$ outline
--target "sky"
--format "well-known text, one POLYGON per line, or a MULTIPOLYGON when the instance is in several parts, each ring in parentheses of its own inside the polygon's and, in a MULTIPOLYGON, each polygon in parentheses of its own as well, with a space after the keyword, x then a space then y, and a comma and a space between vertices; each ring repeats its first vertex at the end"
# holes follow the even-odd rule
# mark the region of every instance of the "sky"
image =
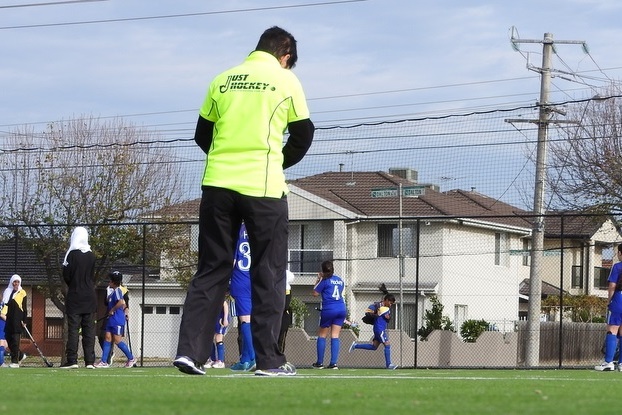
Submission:
MULTIPOLYGON (((622 64, 620 53, 622 2, 615 0, 522 1, 518 2, 449 0, 438 2, 422 2, 410 0, 267 0, 259 1, 165 0, 113 0, 69 1, 0 0, 0 149, 7 133, 24 124, 43 131, 47 123, 87 115, 99 117, 120 117, 160 131, 168 138, 192 138, 198 112, 211 79, 220 72, 239 63, 253 50, 262 31, 275 24, 288 30, 297 38, 299 58, 295 71, 305 89, 314 123, 319 127, 343 126, 520 106, 537 102, 540 91, 540 73, 527 68, 541 66, 543 34, 550 32, 557 43, 553 65, 558 71, 552 81, 551 100, 560 102, 598 94, 608 83, 620 79, 622 64), (512 48, 510 36, 521 39, 519 53, 512 48), (589 55, 578 43, 585 41, 589 55)), ((309 171, 336 170, 336 158, 309 171)), ((475 177, 452 185, 482 187, 475 177)), ((386 170, 392 161, 383 161, 372 167, 386 170)), ((353 169, 364 170, 369 164, 362 159, 353 169)), ((497 197, 503 189, 486 188, 497 197)), ((440 171, 427 178, 431 181, 439 180, 440 171)), ((426 175, 419 165, 414 165, 421 177, 426 175)), ((411 165, 408 158, 398 164, 411 165)))

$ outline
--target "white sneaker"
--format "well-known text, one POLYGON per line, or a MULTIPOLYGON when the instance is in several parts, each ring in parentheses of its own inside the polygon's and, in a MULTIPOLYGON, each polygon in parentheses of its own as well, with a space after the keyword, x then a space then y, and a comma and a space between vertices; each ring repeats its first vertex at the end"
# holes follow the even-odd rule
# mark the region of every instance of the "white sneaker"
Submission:
POLYGON ((604 362, 599 365, 595 366, 594 369, 598 371, 611 371, 615 370, 615 366, 613 362, 604 362))
POLYGON ((100 361, 94 365, 94 368, 98 369, 103 368, 109 368, 110 366, 109 364, 103 361, 100 361))
POLYGON ((621 372, 622 372, 622 363, 619 362, 617 365, 617 370, 621 372))
POLYGON ((217 361, 212 364, 213 369, 214 368, 225 368, 225 366, 224 362, 220 361, 217 361))
POLYGON ((18 368, 20 367, 19 363, 11 363, 10 365, 9 363, 9 368, 18 368))
POLYGON ((26 353, 22 353, 22 356, 20 360, 19 361, 20 363, 24 361, 27 357, 27 354, 26 353))

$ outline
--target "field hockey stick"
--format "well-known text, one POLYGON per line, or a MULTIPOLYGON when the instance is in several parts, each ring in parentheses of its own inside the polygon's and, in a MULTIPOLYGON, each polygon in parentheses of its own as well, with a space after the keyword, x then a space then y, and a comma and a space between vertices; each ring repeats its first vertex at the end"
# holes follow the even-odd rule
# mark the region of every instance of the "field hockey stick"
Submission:
POLYGON ((30 339, 43 360, 47 367, 53 367, 53 364, 48 361, 37 344, 24 322, 22 322, 22 326, 23 326, 30 339))
MULTIPOLYGON (((131 354, 134 355, 133 353, 131 339, 129 323, 129 319, 126 319, 126 328, 128 340, 128 344, 129 348, 131 354)), ((135 359, 135 356, 134 357, 135 359)))

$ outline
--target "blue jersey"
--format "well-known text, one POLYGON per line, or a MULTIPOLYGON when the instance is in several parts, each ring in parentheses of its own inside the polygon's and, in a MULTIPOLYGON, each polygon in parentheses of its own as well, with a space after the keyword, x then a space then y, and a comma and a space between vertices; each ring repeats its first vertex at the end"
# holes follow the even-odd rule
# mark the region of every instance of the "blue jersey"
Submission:
MULTIPOLYGON (((113 289, 111 288, 108 289, 108 294, 106 299, 107 305, 107 310, 110 311, 119 301, 123 299, 123 294, 121 289, 122 288, 118 287, 113 289)), ((112 316, 109 316, 107 326, 124 326, 126 321, 124 312, 123 307, 117 308, 112 316)))
MULTIPOLYGON (((248 240, 248 236, 245 225, 243 223, 240 229, 234 261, 234 265, 230 285, 230 293, 233 298, 237 300, 243 297, 251 299, 251 285, 250 272, 251 262, 250 245, 248 240)), ((240 310, 240 302, 236 306, 240 310)))
POLYGON ((390 308, 382 314, 378 314, 378 308, 383 307, 382 303, 372 303, 365 312, 370 312, 375 313, 376 317, 374 321, 373 328, 374 334, 380 333, 384 332, 387 328, 390 317, 390 308))
MULTIPOLYGON (((622 292, 616 289, 613 295, 609 304, 609 310, 616 313, 622 313, 622 292)), ((608 279, 608 283, 616 283, 617 285, 619 279, 622 275, 622 262, 617 262, 619 263, 614 264, 612 268, 608 279)), ((622 279, 620 282, 622 283, 622 279)))
POLYGON ((329 278, 322 279, 314 288, 314 291, 321 295, 322 301, 322 310, 346 310, 345 300, 343 296, 345 285, 342 279, 338 275, 333 275, 329 278))

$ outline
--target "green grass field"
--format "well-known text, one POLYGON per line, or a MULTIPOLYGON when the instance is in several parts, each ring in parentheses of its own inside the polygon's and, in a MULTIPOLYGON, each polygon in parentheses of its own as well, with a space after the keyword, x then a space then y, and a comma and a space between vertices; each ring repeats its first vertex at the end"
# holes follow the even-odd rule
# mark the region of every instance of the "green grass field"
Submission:
POLYGON ((206 414, 500 414, 595 414, 616 413, 620 411, 616 393, 622 386, 622 373, 585 370, 419 370, 342 369, 338 371, 301 369, 295 377, 268 378, 245 374, 235 374, 227 369, 210 369, 205 377, 180 374, 175 368, 115 368, 94 370, 22 367, 18 369, 0 369, 1 388, 0 413, 45 414, 206 414))

